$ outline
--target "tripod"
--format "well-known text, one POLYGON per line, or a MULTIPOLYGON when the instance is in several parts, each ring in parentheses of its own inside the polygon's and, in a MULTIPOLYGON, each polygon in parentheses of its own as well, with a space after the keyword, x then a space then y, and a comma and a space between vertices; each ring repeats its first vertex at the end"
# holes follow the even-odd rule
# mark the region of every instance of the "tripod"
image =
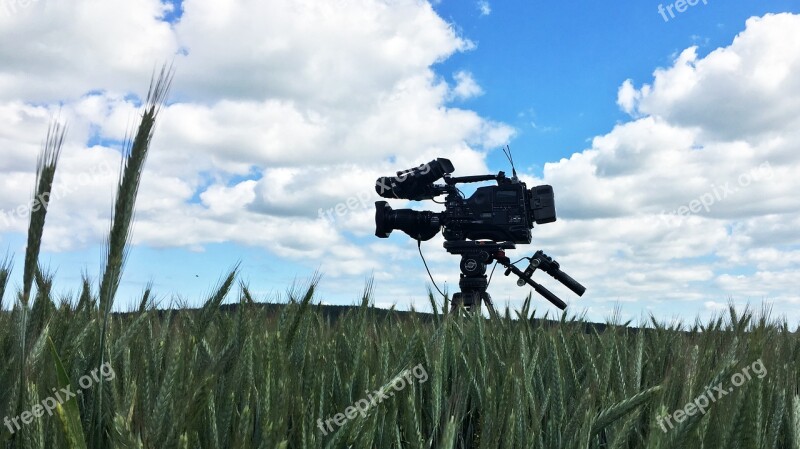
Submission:
POLYGON ((568 306, 562 300, 544 287, 531 279, 531 275, 538 268, 558 280, 578 295, 582 296, 586 288, 559 269, 559 264, 540 250, 535 253, 533 257, 527 258, 531 264, 524 272, 512 264, 505 254, 505 249, 513 249, 517 246, 511 242, 473 241, 459 240, 445 242, 444 247, 449 253, 461 255, 459 288, 460 292, 454 294, 452 299, 451 312, 455 311, 462 306, 468 311, 480 312, 482 304, 486 304, 490 316, 496 317, 497 313, 492 303, 490 295, 486 292, 488 285, 486 274, 486 266, 496 261, 505 267, 505 276, 513 273, 519 277, 518 286, 531 285, 535 290, 562 311, 568 306))
POLYGON ((480 312, 482 304, 486 304, 490 316, 495 317, 496 311, 489 295, 486 291, 488 284, 486 273, 486 266, 494 261, 497 254, 502 253, 504 249, 515 249, 515 243, 500 243, 473 241, 446 241, 443 246, 450 254, 458 254, 462 257, 460 265, 461 272, 459 283, 460 292, 454 294, 451 303, 451 312, 456 311, 462 305, 465 310, 480 312))

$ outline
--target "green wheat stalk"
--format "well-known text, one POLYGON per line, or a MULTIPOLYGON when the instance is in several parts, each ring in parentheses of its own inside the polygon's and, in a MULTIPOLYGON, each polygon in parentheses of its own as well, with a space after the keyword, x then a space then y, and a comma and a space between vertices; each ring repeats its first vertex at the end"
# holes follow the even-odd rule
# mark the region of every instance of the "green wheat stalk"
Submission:
POLYGON ((13 267, 13 256, 9 256, 8 252, 0 264, 0 311, 3 307, 3 300, 7 286, 13 267))
MULTIPOLYGON (((149 150, 157 117, 163 105, 171 85, 173 73, 172 67, 163 65, 158 76, 152 78, 140 123, 133 141, 128 143, 121 164, 121 170, 105 257, 105 266, 99 290, 99 311, 103 320, 97 359, 100 366, 104 363, 109 315, 120 281, 132 229, 135 205, 145 161, 149 150)), ((104 413, 103 402, 105 394, 104 386, 101 378, 95 396, 91 423, 94 431, 91 446, 98 449, 108 447, 109 430, 112 426, 111 417, 104 413)))
POLYGON ((173 71, 171 67, 163 66, 157 78, 152 78, 144 110, 137 132, 132 142, 128 142, 123 158, 110 231, 105 256, 105 268, 100 286, 100 309, 102 314, 110 310, 121 276, 122 270, 127 254, 127 246, 130 240, 136 201, 144 165, 149 149, 157 117, 165 100, 171 85, 173 71))
POLYGON ((33 196, 27 237, 27 241, 23 273, 23 291, 22 300, 24 306, 28 304, 37 266, 47 211, 52 190, 52 186, 61 150, 63 146, 66 134, 66 126, 61 124, 57 121, 52 121, 48 129, 46 139, 37 161, 36 176, 36 190, 33 196))
POLYGON ((37 160, 36 175, 36 189, 33 196, 29 223, 25 258, 23 268, 23 290, 19 297, 21 316, 21 323, 19 327, 19 364, 17 410, 21 412, 24 400, 26 382, 26 370, 29 302, 30 294, 38 263, 38 259, 54 176, 66 133, 66 127, 54 120, 49 125, 46 138, 37 160))

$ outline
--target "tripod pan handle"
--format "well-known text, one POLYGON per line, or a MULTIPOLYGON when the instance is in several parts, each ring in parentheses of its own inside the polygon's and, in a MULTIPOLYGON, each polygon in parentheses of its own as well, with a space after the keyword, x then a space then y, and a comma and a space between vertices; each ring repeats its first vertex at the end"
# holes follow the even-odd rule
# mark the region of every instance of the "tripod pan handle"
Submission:
POLYGON ((536 291, 538 293, 557 307, 561 310, 566 309, 567 305, 561 299, 541 285, 532 281, 530 283, 536 291))
POLYGON ((515 274, 526 283, 532 286, 534 290, 557 307, 562 310, 566 309, 567 305, 561 299, 541 285, 532 280, 532 279, 512 264, 504 264, 507 269, 515 274))
POLYGON ((553 277, 562 283, 579 296, 581 296, 585 293, 586 289, 583 285, 576 281, 567 274, 560 270, 557 270, 553 277))

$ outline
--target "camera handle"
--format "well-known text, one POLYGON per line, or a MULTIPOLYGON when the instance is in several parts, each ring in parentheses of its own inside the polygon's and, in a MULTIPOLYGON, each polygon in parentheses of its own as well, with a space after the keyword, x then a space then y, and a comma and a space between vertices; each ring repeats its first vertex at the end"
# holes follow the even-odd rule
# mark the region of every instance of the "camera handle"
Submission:
POLYGON ((511 273, 515 274, 519 277, 518 286, 522 280, 523 285, 526 283, 533 287, 535 291, 561 310, 566 309, 567 304, 558 297, 543 286, 532 280, 530 276, 526 272, 522 272, 519 268, 510 263, 510 260, 502 251, 495 256, 496 261, 505 267, 506 267, 505 275, 507 276, 511 273))
MULTIPOLYGON (((530 277, 537 268, 543 271, 566 286, 576 294, 581 297, 586 291, 585 287, 565 273, 560 270, 560 264, 549 256, 546 255, 542 250, 538 250, 532 257, 527 259, 530 261, 529 267, 525 271, 526 276, 530 277)), ((517 286, 523 286, 524 282, 521 279, 517 281, 517 286)))
POLYGON ((586 288, 561 270, 560 269, 560 264, 540 250, 535 253, 533 257, 527 258, 530 262, 529 266, 524 272, 512 264, 501 250, 494 258, 501 264, 506 267, 505 275, 507 276, 511 273, 516 274, 519 278, 517 282, 517 286, 524 286, 526 283, 530 285, 541 295, 560 309, 563 310, 568 306, 561 299, 544 287, 533 281, 531 277, 537 268, 545 272, 566 286, 580 297, 585 293, 586 288))

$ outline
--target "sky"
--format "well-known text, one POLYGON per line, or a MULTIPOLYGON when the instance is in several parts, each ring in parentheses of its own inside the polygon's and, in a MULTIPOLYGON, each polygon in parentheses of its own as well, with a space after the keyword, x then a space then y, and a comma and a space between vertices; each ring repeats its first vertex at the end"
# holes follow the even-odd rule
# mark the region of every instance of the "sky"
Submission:
MULTIPOLYGON (((56 272, 55 289, 61 295, 76 295, 84 272, 98 282, 124 138, 134 128, 152 72, 166 62, 175 65, 173 88, 159 119, 142 180, 130 252, 115 306, 118 310, 132 309, 150 281, 161 306, 201 304, 222 276, 239 262, 241 276, 260 300, 285 301, 285 292, 321 273, 316 301, 331 304, 356 304, 369 279, 374 279, 374 302, 378 306, 430 310, 427 293, 431 283, 413 240, 398 230, 385 240, 374 237, 374 179, 442 157, 452 159, 458 176, 511 171, 501 148, 509 144, 520 176, 530 186, 549 183, 555 190, 558 221, 533 228, 533 242, 508 252, 513 261, 542 248, 588 289, 580 298, 541 272, 533 277, 567 302, 569 313, 601 321, 613 316, 636 321, 652 316, 664 321, 706 319, 728 308, 770 308, 773 315, 800 324, 800 237, 800 151, 800 4, 778 0, 723 3, 717 0, 596 2, 359 0, 180 0, 0 0, 0 247, 16 257, 12 286, 19 289, 36 160, 51 119, 67 121, 69 129, 47 217, 41 262, 56 272)), ((441 234, 421 246, 437 285, 457 292, 458 258, 443 251, 441 234)), ((489 289, 496 306, 518 309, 529 292, 497 270, 489 289)), ((434 203, 391 200, 392 207, 439 211, 434 203)), ((534 293, 537 314, 559 311, 534 293)))

